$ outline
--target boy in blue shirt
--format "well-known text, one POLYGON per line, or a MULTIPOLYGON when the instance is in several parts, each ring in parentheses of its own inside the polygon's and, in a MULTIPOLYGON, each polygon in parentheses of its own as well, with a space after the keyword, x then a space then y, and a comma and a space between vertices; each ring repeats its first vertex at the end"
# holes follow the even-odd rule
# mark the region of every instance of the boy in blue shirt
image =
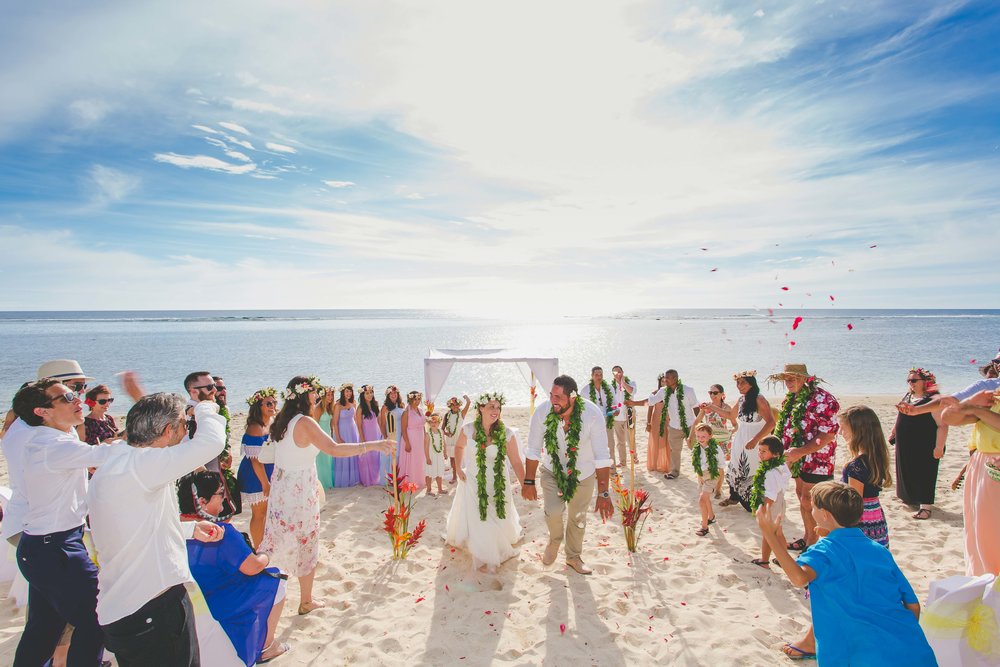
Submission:
POLYGON ((781 516, 772 520, 768 512, 762 508, 756 512, 758 525, 792 584, 797 587, 809 586, 818 663, 820 667, 904 665, 908 667, 937 666, 937 661, 918 623, 920 606, 912 588, 886 548, 866 537, 856 526, 863 512, 863 500, 855 490, 845 485, 830 481, 817 484, 811 491, 813 517, 825 537, 793 560, 779 534, 781 516))

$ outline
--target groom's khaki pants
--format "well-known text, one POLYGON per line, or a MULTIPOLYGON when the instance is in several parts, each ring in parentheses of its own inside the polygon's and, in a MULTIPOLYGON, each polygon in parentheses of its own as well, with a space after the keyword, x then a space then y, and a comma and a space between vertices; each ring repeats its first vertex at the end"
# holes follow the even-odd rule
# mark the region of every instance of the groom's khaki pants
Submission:
POLYGON ((570 502, 566 503, 561 499, 553 474, 543 467, 540 471, 540 478, 543 495, 543 502, 545 517, 549 533, 549 541, 556 544, 565 540, 564 550, 567 559, 577 558, 581 556, 587 516, 596 490, 596 473, 580 481, 570 502), (569 516, 564 528, 563 515, 567 508, 569 516))
POLYGON ((685 439, 683 430, 674 428, 667 426, 666 433, 670 451, 670 461, 671 473, 680 476, 681 460, 681 456, 684 446, 685 439))
POLYGON ((628 449, 627 424, 625 420, 617 420, 613 422, 613 428, 608 430, 608 443, 613 466, 619 464, 628 466, 630 460, 627 456, 628 449), (617 459, 615 450, 617 445, 617 459))

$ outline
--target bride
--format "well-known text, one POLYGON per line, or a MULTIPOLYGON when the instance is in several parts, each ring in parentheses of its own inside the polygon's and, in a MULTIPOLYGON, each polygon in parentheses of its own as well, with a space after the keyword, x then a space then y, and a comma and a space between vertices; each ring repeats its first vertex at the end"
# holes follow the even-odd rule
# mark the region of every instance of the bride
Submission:
POLYGON ((454 456, 459 480, 452 506, 447 519, 446 540, 448 544, 466 549, 472 554, 474 567, 491 571, 516 553, 513 547, 521 538, 523 532, 514 503, 507 461, 521 484, 524 478, 524 465, 519 452, 515 430, 505 426, 500 417, 505 399, 501 393, 488 393, 480 396, 475 403, 476 419, 464 426, 456 443, 454 456), (464 457, 467 449, 472 450, 464 457))

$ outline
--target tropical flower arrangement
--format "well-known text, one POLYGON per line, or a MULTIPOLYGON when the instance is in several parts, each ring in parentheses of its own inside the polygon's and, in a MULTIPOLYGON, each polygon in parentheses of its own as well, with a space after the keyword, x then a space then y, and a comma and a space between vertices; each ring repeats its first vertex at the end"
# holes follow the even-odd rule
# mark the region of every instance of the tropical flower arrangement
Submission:
POLYGON ((387 476, 387 492, 390 496, 390 503, 387 510, 383 512, 384 517, 383 530, 389 535, 393 550, 393 560, 401 560, 406 558, 410 550, 420 539, 426 527, 426 521, 422 519, 411 531, 409 526, 413 496, 419 489, 417 484, 407 481, 405 475, 400 475, 398 466, 394 466, 392 471, 387 476))
POLYGON ((617 505, 622 517, 622 524, 627 548, 629 552, 636 552, 643 525, 651 510, 651 503, 647 504, 650 499, 649 493, 643 489, 635 487, 635 465, 634 460, 631 464, 630 481, 628 485, 623 484, 620 475, 616 474, 612 481, 612 488, 615 494, 617 505))

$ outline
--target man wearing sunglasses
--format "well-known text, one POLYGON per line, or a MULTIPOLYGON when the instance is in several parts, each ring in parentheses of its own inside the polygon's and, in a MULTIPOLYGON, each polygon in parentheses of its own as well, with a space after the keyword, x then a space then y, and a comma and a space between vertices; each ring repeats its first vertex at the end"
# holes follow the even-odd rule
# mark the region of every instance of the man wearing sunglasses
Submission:
MULTIPOLYGON (((187 402, 188 430, 189 438, 193 438, 196 432, 197 424, 193 417, 193 408, 199 403, 205 401, 217 402, 218 396, 215 379, 209 371, 195 371, 187 375, 184 380, 184 387, 189 396, 187 402)), ((213 472, 221 473, 221 467, 217 456, 204 464, 205 468, 213 472)))
POLYGON ((83 530, 87 515, 87 468, 102 466, 111 450, 106 446, 93 447, 79 440, 74 428, 83 422, 82 404, 78 395, 57 379, 46 379, 31 384, 18 391, 13 402, 15 412, 31 433, 21 452, 19 488, 26 506, 21 525, 23 532, 17 546, 17 563, 29 586, 29 599, 27 620, 15 654, 14 665, 41 665, 52 655, 67 624, 75 626, 68 653, 68 664, 100 665, 104 642, 97 620, 97 570, 83 542, 83 530))

